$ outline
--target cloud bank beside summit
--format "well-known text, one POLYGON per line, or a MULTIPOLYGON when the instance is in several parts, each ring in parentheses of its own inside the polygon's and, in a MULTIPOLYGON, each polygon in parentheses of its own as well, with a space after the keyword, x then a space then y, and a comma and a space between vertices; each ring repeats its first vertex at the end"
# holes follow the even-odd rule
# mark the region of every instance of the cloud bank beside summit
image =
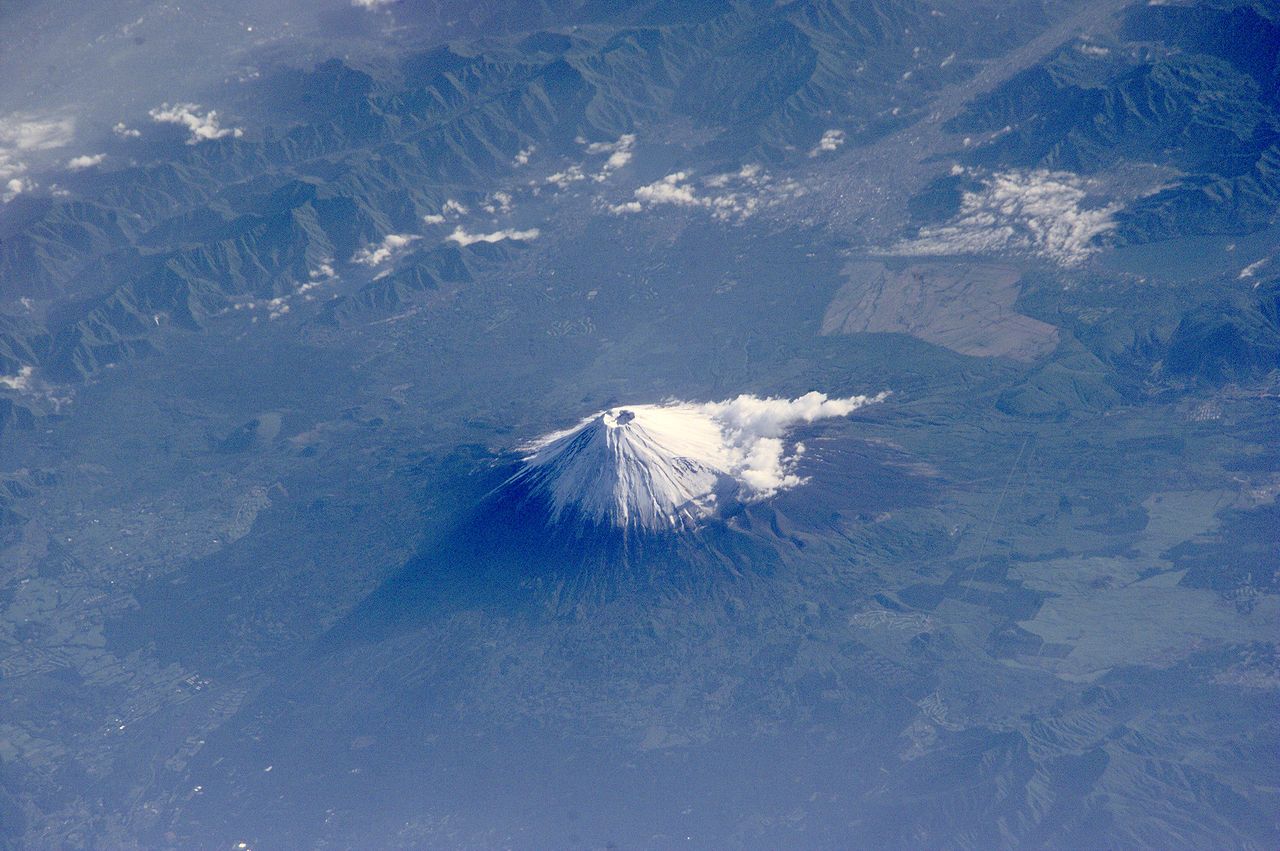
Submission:
POLYGON ((861 407, 882 401, 889 393, 833 398, 816 391, 791 399, 742 395, 726 401, 700 403, 672 400, 663 403, 615 407, 593 414, 570 428, 545 435, 521 447, 523 465, 507 485, 523 487, 548 501, 554 521, 573 515, 598 524, 659 530, 690 525, 715 512, 720 495, 748 502, 762 500, 807 481, 797 470, 804 444, 787 444, 786 435, 793 427, 821 419, 844 416, 861 407))

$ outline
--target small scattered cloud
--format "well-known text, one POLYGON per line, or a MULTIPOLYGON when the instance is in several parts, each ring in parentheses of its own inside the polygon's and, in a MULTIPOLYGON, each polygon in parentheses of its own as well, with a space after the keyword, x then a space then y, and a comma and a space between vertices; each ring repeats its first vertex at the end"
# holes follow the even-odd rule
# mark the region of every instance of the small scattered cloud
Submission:
POLYGON ((660 204, 670 204, 678 206, 698 206, 700 202, 692 186, 687 183, 689 176, 688 172, 680 171, 667 175, 659 180, 636 189, 634 193, 636 199, 643 204, 651 205, 660 204))
POLYGON ((562 171, 551 174, 545 179, 545 183, 553 185, 562 190, 567 188, 574 183, 582 181, 586 179, 586 175, 580 165, 571 165, 570 167, 562 171))
POLYGON ((1033 170, 996 173, 984 181, 982 188, 964 193, 959 212, 946 224, 922 228, 914 239, 902 242, 893 248, 893 253, 911 255, 975 254, 1018 252, 1035 254, 1065 266, 1079 265, 1097 250, 1096 238, 1116 227, 1114 216, 1120 206, 1113 203, 1100 206, 1089 206, 1086 182, 1079 176, 1068 172, 1033 170))
POLYGON ((470 233, 459 225, 446 239, 465 247, 477 243, 494 243, 506 240, 528 241, 538 238, 540 234, 539 228, 532 228, 524 230, 504 229, 488 233, 470 233))
POLYGON ((21 366, 14 375, 0 375, 0 392, 7 391, 22 395, 28 403, 34 403, 41 408, 55 412, 60 411, 72 401, 67 388, 63 388, 43 380, 34 366, 28 364, 21 366))
POLYGON ((809 153, 809 157, 816 157, 823 153, 833 152, 840 148, 846 141, 846 135, 844 131, 839 129, 829 129, 824 132, 816 146, 809 153))
POLYGON ((513 207, 513 198, 509 193, 501 191, 495 191, 480 208, 491 215, 506 214, 510 213, 513 207))
POLYGON ((1266 266, 1267 266, 1271 258, 1263 258, 1245 267, 1239 272, 1238 279, 1245 279, 1253 277, 1266 266))
MULTIPOLYGON (((441 224, 450 218, 467 215, 469 211, 465 205, 454 199, 447 199, 442 206, 439 213, 427 214, 423 216, 423 220, 426 224, 433 225, 441 224)), ((503 193, 494 193, 504 195, 510 202, 510 196, 503 193)))
POLYGON ((308 301, 314 297, 307 294, 311 291, 327 284, 333 283, 338 279, 331 260, 323 260, 313 269, 309 270, 309 279, 295 290, 295 295, 304 295, 308 301))
MULTIPOLYGON (((636 134, 622 134, 615 142, 605 142, 585 143, 585 154, 595 156, 608 153, 608 157, 598 173, 592 176, 597 181, 602 181, 612 172, 628 164, 632 158, 636 138, 636 134)), ((583 139, 578 141, 583 144, 583 139)))
POLYGON ((351 5, 355 7, 370 10, 374 10, 389 6, 399 0, 351 0, 351 5))
POLYGON ((518 151, 513 160, 513 166, 520 167, 528 164, 532 156, 536 151, 536 147, 531 145, 527 148, 522 149, 518 151))
POLYGON ((181 103, 172 105, 165 103, 160 107, 150 110, 148 114, 154 122, 173 124, 185 127, 190 134, 186 142, 190 146, 202 142, 228 137, 241 138, 244 129, 236 127, 221 127, 218 112, 212 110, 204 111, 200 105, 192 103, 181 103))
POLYGON ((421 239, 419 235, 407 234, 387 234, 377 245, 367 246, 358 251, 352 258, 350 262, 371 267, 375 267, 401 256, 405 253, 411 245, 421 239))
POLYGON ((67 169, 75 171, 86 169, 99 165, 107 158, 105 153, 90 155, 82 155, 74 157, 67 162, 67 169))
POLYGON ((617 140, 609 142, 589 142, 580 136, 575 142, 583 146, 584 154, 591 158, 608 154, 597 170, 591 172, 585 164, 572 164, 562 170, 547 176, 543 182, 563 190, 576 183, 588 180, 598 183, 603 183, 616 171, 629 163, 632 159, 636 140, 636 134, 623 134, 617 140))
MULTIPOLYGON (((269 320, 276 320, 290 313, 293 304, 296 300, 313 301, 316 297, 314 290, 336 282, 338 278, 332 263, 332 259, 323 259, 309 271, 308 280, 296 287, 293 292, 267 299, 243 298, 233 301, 231 308, 236 311, 244 311, 265 310, 269 320)), ((254 316, 252 321, 257 322, 259 317, 254 316)))
POLYGON ((711 176, 704 181, 706 186, 718 189, 726 187, 737 181, 743 181, 758 184, 762 182, 762 177, 767 183, 768 177, 764 172, 762 166, 758 164, 745 164, 737 173, 723 173, 711 176))
POLYGON ((14 177, 5 182, 3 191, 0 191, 0 202, 7 203, 19 195, 30 191, 36 187, 35 182, 27 178, 18 177, 14 177))
POLYGON ((30 365, 25 365, 19 368, 18 374, 10 375, 0 375, 0 388, 4 388, 10 390, 20 392, 26 392, 32 389, 34 371, 34 367, 30 365))
POLYGON ((715 218, 722 220, 744 219, 753 215, 762 208, 794 197, 804 192, 799 184, 792 180, 776 181, 758 164, 746 164, 737 172, 719 174, 703 179, 697 187, 690 172, 680 171, 669 174, 659 180, 635 189, 631 200, 606 206, 610 212, 621 215, 638 213, 655 206, 664 205, 706 209, 715 218))
POLYGON ((28 155, 64 147, 73 140, 75 125, 74 119, 60 116, 41 116, 30 113, 12 113, 0 118, 0 202, 6 203, 21 194, 31 191, 37 187, 36 182, 28 176, 28 155))
POLYGON ((129 127, 123 122, 117 122, 112 128, 112 132, 117 136, 121 138, 137 138, 141 136, 141 131, 129 127))

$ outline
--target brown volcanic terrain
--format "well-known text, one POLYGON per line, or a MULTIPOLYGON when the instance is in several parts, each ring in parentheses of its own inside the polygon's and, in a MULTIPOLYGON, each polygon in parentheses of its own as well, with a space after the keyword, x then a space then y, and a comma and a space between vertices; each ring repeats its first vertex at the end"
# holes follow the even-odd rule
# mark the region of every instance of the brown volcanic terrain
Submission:
POLYGON ((1019 272, 1011 267, 997 264, 937 263, 916 264, 894 271, 882 263, 863 261, 849 264, 844 270, 846 280, 827 309, 821 328, 822 335, 868 332, 904 333, 963 354, 982 357, 1000 356, 1030 362, 1052 351, 1058 343, 1058 331, 1053 326, 1015 312, 1013 305, 1018 293, 1019 272))

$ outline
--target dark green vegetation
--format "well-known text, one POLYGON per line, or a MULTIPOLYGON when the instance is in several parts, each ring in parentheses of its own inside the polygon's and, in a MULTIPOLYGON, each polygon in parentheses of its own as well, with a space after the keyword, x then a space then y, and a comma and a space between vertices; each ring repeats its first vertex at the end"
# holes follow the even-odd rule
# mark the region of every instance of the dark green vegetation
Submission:
POLYGON ((260 77, 217 87, 202 99, 245 134, 192 144, 173 126, 102 144, 109 167, 55 175, 69 195, 27 192, 0 208, 0 842, 26 848, 560 847, 1273 847, 1280 836, 1277 535, 1280 284, 1275 225, 1276 20, 1267 4, 810 2, 453 4, 343 14, 460 19, 455 41, 389 35, 385 53, 298 66, 263 56, 260 77), (519 442, 616 403, 805 393, 894 392, 886 402, 803 430, 805 485, 714 520, 695 538, 660 542, 596 540, 491 500, 519 442), (1118 226, 1098 239, 1125 244, 1067 266, 1032 251, 925 259, 875 253, 917 226, 947 221, 994 174, 1040 169, 1082 174, 1092 203, 1116 205, 1118 226), (650 204, 637 190, 684 171, 685 200, 650 204))

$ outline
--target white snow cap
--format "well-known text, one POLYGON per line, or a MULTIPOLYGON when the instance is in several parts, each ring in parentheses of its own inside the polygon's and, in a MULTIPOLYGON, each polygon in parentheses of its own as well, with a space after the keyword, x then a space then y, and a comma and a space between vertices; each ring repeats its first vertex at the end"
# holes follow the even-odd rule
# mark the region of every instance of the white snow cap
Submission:
POLYGON ((616 407, 591 415, 572 428, 548 434, 524 446, 523 467, 508 483, 522 483, 549 500, 555 521, 572 512, 600 524, 657 530, 692 525, 715 510, 717 493, 729 491, 742 501, 757 501, 806 481, 795 470, 804 445, 785 446, 783 438, 790 427, 824 418, 844 416, 860 407, 883 400, 888 394, 834 398, 815 391, 793 400, 742 395, 724 402, 694 403, 680 401, 616 407))

